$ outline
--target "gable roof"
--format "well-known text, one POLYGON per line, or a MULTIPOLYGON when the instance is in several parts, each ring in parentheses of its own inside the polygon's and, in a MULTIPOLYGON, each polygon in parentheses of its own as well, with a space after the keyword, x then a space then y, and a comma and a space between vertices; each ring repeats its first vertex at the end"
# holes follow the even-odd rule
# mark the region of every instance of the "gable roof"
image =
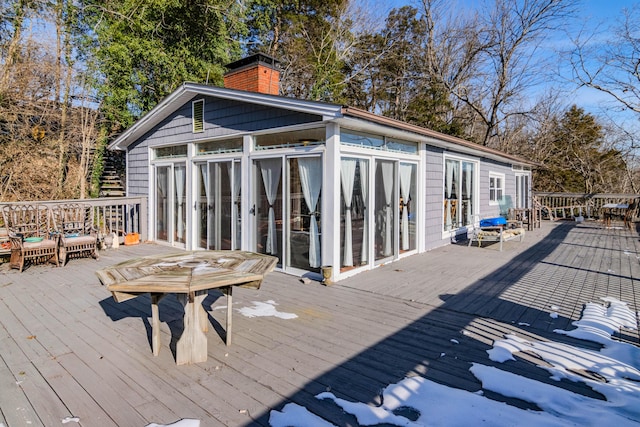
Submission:
POLYGON ((259 93, 185 82, 176 90, 165 98, 157 105, 121 134, 107 146, 111 150, 123 150, 161 122, 177 109, 196 96, 206 96, 268 106, 317 115, 321 115, 327 120, 341 116, 341 106, 337 105, 259 93))
POLYGON ((124 150, 160 123, 177 109, 196 96, 207 96, 273 107, 322 116, 324 121, 334 121, 342 125, 386 133, 393 131, 404 134, 420 135, 420 140, 425 141, 430 145, 478 156, 525 165, 536 166, 537 164, 517 156, 512 155, 459 138, 422 127, 371 113, 357 108, 327 103, 225 88, 194 83, 186 82, 168 96, 109 144, 108 150, 124 150))

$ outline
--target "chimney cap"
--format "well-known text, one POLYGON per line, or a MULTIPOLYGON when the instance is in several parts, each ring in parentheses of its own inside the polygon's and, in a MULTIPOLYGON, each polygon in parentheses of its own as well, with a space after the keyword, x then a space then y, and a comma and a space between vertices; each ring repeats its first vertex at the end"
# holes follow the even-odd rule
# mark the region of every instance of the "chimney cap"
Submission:
POLYGON ((257 53, 225 65, 229 72, 237 70, 248 66, 260 64, 265 65, 271 68, 276 69, 280 62, 273 57, 269 55, 262 53, 257 53))

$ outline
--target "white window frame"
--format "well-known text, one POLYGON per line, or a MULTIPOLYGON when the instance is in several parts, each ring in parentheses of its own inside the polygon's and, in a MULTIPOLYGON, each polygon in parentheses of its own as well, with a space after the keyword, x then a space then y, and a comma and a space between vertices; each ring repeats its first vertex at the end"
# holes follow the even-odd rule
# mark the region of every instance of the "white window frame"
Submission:
MULTIPOLYGON (((472 223, 468 225, 458 226, 452 227, 451 229, 442 231, 442 238, 445 239, 455 235, 460 229, 473 224, 476 217, 481 211, 479 203, 480 203, 480 162, 478 159, 455 155, 444 155, 442 158, 442 185, 443 191, 442 196, 444 201, 446 197, 444 190, 446 178, 446 160, 452 160, 460 162, 459 168, 465 162, 474 164, 473 170, 472 199, 471 197, 472 209, 471 215, 472 217, 472 223)), ((444 210, 443 208, 441 220, 441 224, 445 225, 444 210)), ((462 169, 459 170, 461 174, 462 169)))
POLYGON ((489 172, 489 205, 498 205, 503 198, 505 194, 505 174, 493 172, 489 172))

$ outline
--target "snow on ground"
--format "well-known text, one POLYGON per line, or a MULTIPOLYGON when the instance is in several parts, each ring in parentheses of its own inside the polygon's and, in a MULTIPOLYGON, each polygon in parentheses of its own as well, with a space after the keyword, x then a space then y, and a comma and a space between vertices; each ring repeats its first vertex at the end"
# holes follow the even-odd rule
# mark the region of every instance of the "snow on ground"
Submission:
MULTIPOLYGON (((576 328, 570 331, 556 330, 556 333, 596 342, 604 347, 599 351, 589 350, 557 342, 528 341, 515 335, 508 335, 494 342, 493 348, 488 351, 491 361, 502 363, 515 359, 514 354, 524 351, 535 353, 544 363, 539 366, 549 371, 551 379, 559 381, 563 379, 584 383, 604 396, 606 400, 595 399, 479 363, 472 364, 470 371, 482 383, 482 389, 535 404, 541 411, 525 410, 483 397, 482 390, 474 393, 441 385, 418 376, 406 378, 398 383, 387 386, 382 392, 382 406, 343 400, 328 392, 318 394, 316 398, 332 400, 346 412, 354 415, 362 426, 384 423, 401 426, 465 426, 474 425, 497 426, 598 426, 602 425, 637 426, 640 422, 640 347, 613 340, 610 336, 621 328, 636 329, 636 315, 624 303, 612 298, 603 298, 604 304, 588 303, 580 320, 573 323, 576 328), (411 420, 401 414, 412 413, 411 420), (580 372, 593 374, 583 376, 580 372)), ((271 427, 302 426, 331 427, 331 424, 297 404, 289 403, 279 411, 271 411, 270 421, 271 427)))
POLYGON ((274 316, 283 319, 293 319, 299 317, 293 313, 279 312, 275 307, 277 304, 272 300, 264 302, 253 301, 253 307, 244 307, 236 310, 246 317, 261 317, 274 316))

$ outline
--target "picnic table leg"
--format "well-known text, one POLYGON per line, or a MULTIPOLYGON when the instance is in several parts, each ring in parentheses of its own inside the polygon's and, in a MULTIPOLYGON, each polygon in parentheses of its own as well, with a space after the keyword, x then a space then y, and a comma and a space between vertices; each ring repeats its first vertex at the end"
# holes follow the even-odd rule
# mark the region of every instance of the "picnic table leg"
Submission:
POLYGON ((152 347, 153 355, 156 356, 159 354, 160 344, 160 331, 159 308, 158 303, 159 305, 160 300, 166 295, 162 293, 152 293, 151 295, 152 327, 152 347))
POLYGON ((186 294, 177 294, 178 300, 184 307, 184 330, 176 345, 176 364, 179 365, 203 362, 207 360, 207 338, 202 329, 202 323, 201 318, 204 311, 201 306, 205 298, 207 293, 203 291, 199 291, 186 294))

